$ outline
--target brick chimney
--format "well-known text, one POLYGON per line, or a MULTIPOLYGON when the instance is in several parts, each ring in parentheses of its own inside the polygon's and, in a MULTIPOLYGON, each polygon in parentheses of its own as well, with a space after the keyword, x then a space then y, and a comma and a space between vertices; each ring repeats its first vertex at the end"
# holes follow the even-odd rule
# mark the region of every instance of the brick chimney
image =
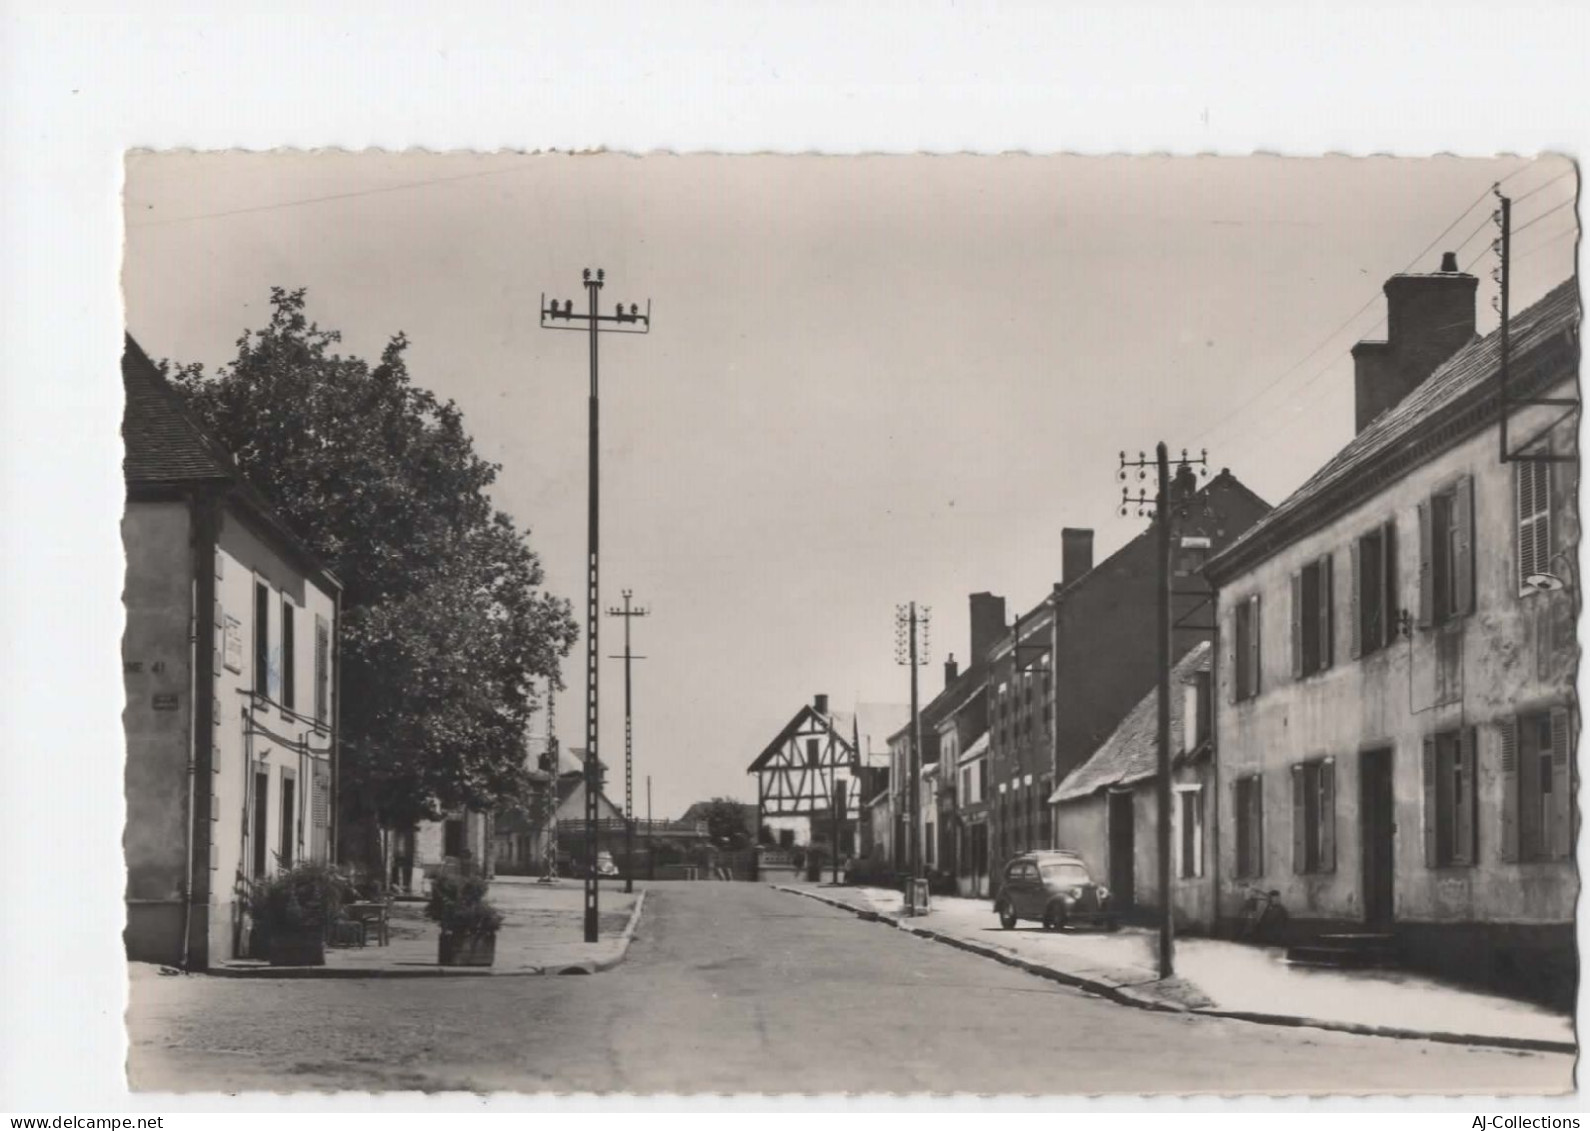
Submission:
POLYGON ((824 715, 828 714, 828 694, 816 694, 814 697, 814 710, 819 714, 824 715))
POLYGON ((947 687, 955 681, 959 673, 959 668, 952 652, 947 658, 944 665, 945 686, 947 687))
POLYGON ((1094 533, 1093 529, 1063 528, 1062 533, 1062 586, 1067 586, 1091 570, 1093 563, 1093 543, 1094 533))
POLYGON ((1387 302, 1387 335, 1385 341, 1361 341, 1351 349, 1355 365, 1355 429, 1360 432, 1385 411, 1397 405, 1443 363, 1475 337, 1475 300, 1478 278, 1458 270, 1455 252, 1446 252, 1439 273, 1393 275, 1383 286, 1387 302))
POLYGON ((979 662, 1004 634, 1007 629, 1005 599, 986 592, 970 594, 971 651, 972 663, 979 662))

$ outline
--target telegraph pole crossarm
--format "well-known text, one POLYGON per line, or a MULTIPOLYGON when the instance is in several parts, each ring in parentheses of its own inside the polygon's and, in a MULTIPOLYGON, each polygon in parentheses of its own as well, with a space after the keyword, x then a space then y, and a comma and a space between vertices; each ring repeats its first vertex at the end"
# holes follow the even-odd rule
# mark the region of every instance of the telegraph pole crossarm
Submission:
POLYGON ((573 301, 541 298, 540 324, 543 329, 583 329, 589 340, 588 457, 588 534, 586 620, 585 778, 587 843, 584 889, 584 937, 586 942, 597 942, 599 886, 597 873, 599 796, 601 790, 598 728, 599 444, 599 381, 598 344, 600 333, 647 333, 650 329, 650 301, 643 315, 635 303, 626 310, 620 303, 610 315, 599 314, 598 299, 605 282, 605 271, 586 269, 582 277, 588 300, 586 313, 575 313, 573 301))
POLYGON ((622 593, 624 604, 622 608, 610 607, 607 614, 624 618, 624 651, 621 656, 609 657, 624 659, 625 700, 625 893, 633 893, 633 832, 634 828, 633 805, 633 727, 631 661, 647 657, 634 655, 631 650, 630 629, 632 619, 649 615, 649 610, 631 605, 632 591, 626 588, 622 593))

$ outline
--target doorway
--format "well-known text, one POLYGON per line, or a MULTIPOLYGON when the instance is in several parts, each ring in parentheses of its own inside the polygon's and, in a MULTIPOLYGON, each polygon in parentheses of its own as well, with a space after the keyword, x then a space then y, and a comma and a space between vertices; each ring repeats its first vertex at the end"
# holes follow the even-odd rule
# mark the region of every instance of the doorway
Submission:
POLYGON ((1109 883, 1112 905, 1128 908, 1135 903, 1134 870, 1135 843, 1133 794, 1129 791, 1108 792, 1107 828, 1109 847, 1109 883))
POLYGON ((1360 806, 1363 872, 1362 879, 1366 925, 1376 928, 1389 928, 1394 920, 1395 820, 1393 785, 1393 751, 1388 748, 1366 751, 1360 755, 1360 806))

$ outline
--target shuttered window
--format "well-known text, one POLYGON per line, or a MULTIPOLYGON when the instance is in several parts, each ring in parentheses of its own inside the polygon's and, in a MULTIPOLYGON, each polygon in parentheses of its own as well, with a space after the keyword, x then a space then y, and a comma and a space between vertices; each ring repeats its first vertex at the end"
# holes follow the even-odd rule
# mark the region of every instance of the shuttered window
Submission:
POLYGON ((1335 871, 1335 802, 1334 759, 1326 758, 1294 765, 1292 769, 1293 811, 1293 866, 1296 873, 1326 873, 1335 871))
POLYGON ((1438 625, 1473 612, 1474 606, 1474 507, 1472 478, 1465 476, 1446 489, 1433 495, 1419 506, 1420 552, 1420 624, 1424 626, 1438 625))
POLYGON ((1328 555, 1307 565, 1291 579, 1292 612, 1291 629, 1292 664, 1294 678, 1300 678, 1330 668, 1332 661, 1333 618, 1332 613, 1332 561, 1328 555))
POLYGON ((1174 862, 1176 875, 1181 878, 1198 878, 1204 874, 1204 811, 1203 792, 1201 786, 1177 788, 1175 815, 1175 855, 1174 862))
POLYGON ((330 712, 330 653, 331 649, 330 626, 325 618, 317 615, 315 625, 314 675, 315 687, 315 720, 322 725, 328 723, 330 712))
POLYGON ((1260 608, 1258 594, 1240 601, 1234 609, 1233 644, 1229 660, 1235 677, 1232 681, 1233 700, 1239 701, 1255 697, 1259 693, 1260 677, 1260 608))
POLYGON ((1502 726, 1500 767, 1503 783, 1502 858, 1509 861, 1569 859, 1573 850, 1573 769, 1571 715, 1565 707, 1518 716, 1502 726))
POLYGON ((295 708, 296 688, 295 608, 284 595, 281 606, 282 669, 281 684, 281 704, 290 710, 295 708))
POLYGON ((1263 874, 1263 821, 1261 776, 1256 774, 1239 778, 1235 783, 1234 812, 1236 816, 1236 873, 1239 878, 1257 877, 1263 874))
POLYGON ((1356 540, 1351 546, 1351 578, 1349 619, 1351 635, 1351 655, 1355 658, 1371 654, 1390 644, 1396 635, 1399 607, 1397 586, 1396 531, 1394 522, 1388 522, 1356 540))
POLYGON ((255 694, 268 698, 270 694, 270 644, 269 625, 270 591, 264 583, 256 582, 253 634, 254 638, 254 664, 253 681, 255 694))
POLYGON ((1427 865, 1431 867, 1453 867, 1474 865, 1478 858, 1476 747, 1474 728, 1468 728, 1425 737, 1423 744, 1425 851, 1427 865))
POLYGON ((1551 489, 1550 464, 1542 461, 1519 461, 1513 463, 1516 490, 1518 583, 1522 594, 1535 591, 1524 582, 1532 575, 1551 572, 1551 522, 1550 505, 1551 489))

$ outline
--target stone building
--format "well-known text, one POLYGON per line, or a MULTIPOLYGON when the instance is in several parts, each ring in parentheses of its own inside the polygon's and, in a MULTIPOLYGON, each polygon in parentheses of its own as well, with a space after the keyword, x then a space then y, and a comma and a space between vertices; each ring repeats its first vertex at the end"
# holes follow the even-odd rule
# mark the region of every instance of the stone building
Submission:
POLYGON ((1459 272, 1450 254, 1439 273, 1399 275, 1387 282, 1388 337, 1354 348, 1357 435, 1307 482, 1208 565, 1205 575, 1218 587, 1223 643, 1218 680, 1220 912, 1234 918, 1249 884, 1278 890, 1295 926, 1392 934, 1405 959, 1455 976, 1511 984, 1551 1000, 1572 1001, 1575 976, 1574 774, 1578 518, 1576 444, 1579 306, 1572 280, 1512 319, 1508 363, 1511 397, 1564 404, 1515 403, 1509 411, 1506 460, 1498 438, 1499 333, 1474 340, 1476 278, 1459 272))
POLYGON ((123 359, 126 507, 121 530, 126 554, 124 662, 127 821, 123 839, 127 869, 125 942, 129 958, 197 969, 244 954, 247 947, 247 886, 299 861, 332 858, 337 762, 337 644, 341 588, 248 485, 226 452, 203 434, 147 355, 128 337, 123 359))

